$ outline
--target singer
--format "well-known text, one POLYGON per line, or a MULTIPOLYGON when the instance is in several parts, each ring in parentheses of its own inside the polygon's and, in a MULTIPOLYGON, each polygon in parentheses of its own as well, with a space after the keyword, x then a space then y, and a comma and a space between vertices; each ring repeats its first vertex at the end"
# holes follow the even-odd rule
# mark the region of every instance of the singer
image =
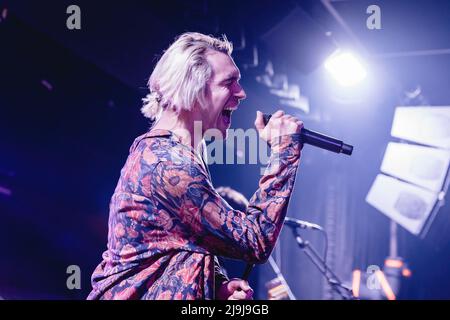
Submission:
POLYGON ((184 33, 164 53, 154 68, 148 84, 150 92, 144 100, 142 114, 153 122, 150 131, 135 139, 110 202, 108 242, 100 263, 92 275, 92 290, 87 299, 252 299, 252 290, 246 281, 239 279, 228 279, 223 273, 216 257, 223 256, 253 263, 262 263, 268 259, 281 230, 294 184, 302 146, 299 134, 303 126, 301 121, 280 111, 275 112, 266 126, 261 113, 257 113, 255 126, 261 138, 271 146, 271 157, 266 171, 245 212, 233 209, 214 189, 207 166, 200 152, 202 141, 195 139, 194 129, 195 123, 201 122, 203 134, 207 129, 217 129, 225 135, 230 126, 232 114, 246 95, 239 82, 240 73, 231 56, 232 46, 225 37, 220 39, 198 33, 184 33))

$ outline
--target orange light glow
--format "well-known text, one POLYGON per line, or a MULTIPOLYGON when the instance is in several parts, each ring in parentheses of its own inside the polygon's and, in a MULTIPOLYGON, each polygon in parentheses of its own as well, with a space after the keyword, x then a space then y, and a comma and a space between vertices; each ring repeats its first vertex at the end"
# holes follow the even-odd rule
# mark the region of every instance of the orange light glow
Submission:
POLYGON ((405 277, 411 277, 412 275, 412 273, 410 269, 406 268, 405 267, 402 271, 402 275, 405 277))
POLYGON ((396 300, 396 297, 391 288, 384 274, 381 270, 377 270, 379 271, 376 271, 376 275, 386 296, 388 299, 389 300, 396 300))
POLYGON ((386 259, 385 262, 385 266, 393 268, 399 268, 403 267, 403 262, 400 260, 390 259, 386 259))
POLYGON ((361 271, 357 269, 353 271, 352 284, 352 289, 354 297, 359 297, 360 284, 361 280, 361 271))

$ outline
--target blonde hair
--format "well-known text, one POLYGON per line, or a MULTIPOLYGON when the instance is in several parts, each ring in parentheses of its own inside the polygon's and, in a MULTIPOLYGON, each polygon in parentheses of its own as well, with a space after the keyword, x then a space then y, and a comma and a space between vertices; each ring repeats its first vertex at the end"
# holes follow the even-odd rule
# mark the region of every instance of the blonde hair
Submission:
POLYGON ((143 100, 143 107, 140 109, 144 116, 153 120, 158 120, 163 110, 167 108, 171 108, 177 112, 184 110, 190 111, 197 100, 203 107, 206 99, 206 84, 211 76, 211 68, 206 59, 206 54, 208 50, 212 50, 221 52, 231 55, 233 49, 232 43, 228 41, 225 35, 220 38, 215 38, 211 36, 193 32, 189 32, 181 35, 176 39, 164 53, 156 65, 149 79, 148 84, 150 92, 143 100))

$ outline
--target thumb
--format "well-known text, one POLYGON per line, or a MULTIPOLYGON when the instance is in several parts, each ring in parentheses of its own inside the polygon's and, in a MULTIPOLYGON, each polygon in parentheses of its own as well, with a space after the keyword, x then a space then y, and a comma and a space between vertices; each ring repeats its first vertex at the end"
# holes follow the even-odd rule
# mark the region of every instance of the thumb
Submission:
POLYGON ((263 117, 263 113, 259 111, 257 111, 257 115, 254 124, 257 130, 259 131, 263 130, 265 126, 264 123, 263 117))

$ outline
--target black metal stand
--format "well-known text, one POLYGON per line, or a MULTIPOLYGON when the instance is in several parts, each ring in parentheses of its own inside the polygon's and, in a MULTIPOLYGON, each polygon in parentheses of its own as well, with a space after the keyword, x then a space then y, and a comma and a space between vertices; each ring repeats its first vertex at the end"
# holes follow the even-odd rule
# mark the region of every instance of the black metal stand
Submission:
POLYGON ((343 285, 339 278, 337 276, 328 266, 315 249, 308 241, 303 240, 299 233, 298 228, 292 228, 296 240, 299 246, 302 250, 308 257, 323 275, 333 290, 339 294, 344 300, 355 300, 351 289, 343 285))

